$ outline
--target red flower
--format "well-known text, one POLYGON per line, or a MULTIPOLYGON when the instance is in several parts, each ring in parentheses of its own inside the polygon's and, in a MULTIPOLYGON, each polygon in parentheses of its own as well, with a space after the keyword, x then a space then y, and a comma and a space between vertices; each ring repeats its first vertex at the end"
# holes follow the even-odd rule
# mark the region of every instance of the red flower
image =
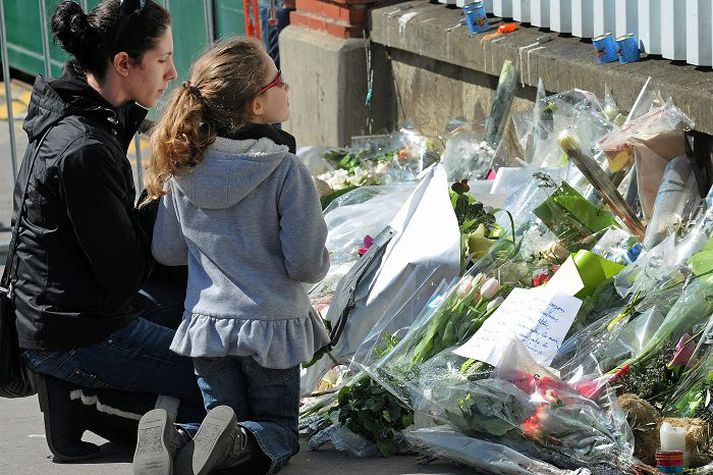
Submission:
POLYGON ((629 373, 630 369, 630 365, 626 364, 610 376, 606 376, 593 380, 582 381, 574 384, 574 387, 577 392, 588 399, 596 399, 601 391, 606 385, 614 382, 629 373))
POLYGON ((542 425, 547 417, 546 411, 548 406, 547 404, 540 404, 536 409, 534 414, 523 422, 520 428, 524 436, 536 440, 540 440, 543 438, 544 432, 542 425))
POLYGON ((370 248, 373 244, 375 239, 370 236, 371 235, 366 235, 363 240, 363 247, 358 249, 358 252, 359 256, 363 256, 370 248))
POLYGON ((532 281, 533 287, 537 287, 544 284, 549 281, 551 277, 550 276, 547 272, 542 272, 542 273, 534 277, 533 277, 532 281))

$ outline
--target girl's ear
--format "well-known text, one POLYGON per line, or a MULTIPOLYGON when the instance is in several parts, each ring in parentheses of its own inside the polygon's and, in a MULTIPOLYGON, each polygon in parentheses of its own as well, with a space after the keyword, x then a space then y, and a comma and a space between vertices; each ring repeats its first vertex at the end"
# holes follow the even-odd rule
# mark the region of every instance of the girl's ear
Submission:
POLYGON ((120 52, 115 55, 112 61, 112 65, 114 69, 119 75, 123 77, 127 77, 129 72, 129 55, 125 52, 120 52))
POLYGON ((249 111, 251 116, 259 117, 263 115, 265 111, 264 103, 263 103, 262 97, 258 96, 251 100, 249 107, 249 111))

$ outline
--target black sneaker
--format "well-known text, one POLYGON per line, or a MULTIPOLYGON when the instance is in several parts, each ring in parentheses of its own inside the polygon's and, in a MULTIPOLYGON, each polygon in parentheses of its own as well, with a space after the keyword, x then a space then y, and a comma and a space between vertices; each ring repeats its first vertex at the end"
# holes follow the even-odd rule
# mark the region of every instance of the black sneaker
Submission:
POLYGON ((209 473, 213 470, 224 466, 231 457, 236 440, 243 437, 243 432, 239 430, 235 414, 232 408, 228 406, 219 406, 209 411, 192 441, 187 444, 178 454, 175 461, 176 475, 204 475, 209 473))
POLYGON ((44 417, 45 430, 47 443, 53 455, 53 461, 59 463, 73 463, 86 460, 94 459, 100 456, 100 448, 95 444, 86 442, 81 440, 83 434, 87 428, 88 410, 81 401, 73 401, 70 397, 70 392, 79 388, 79 386, 42 374, 37 374, 37 385, 40 407, 44 417))
POLYGON ((134 475, 173 475, 173 459, 175 454, 174 441, 176 434, 172 419, 164 409, 155 409, 148 412, 141 418, 138 428, 138 438, 133 461, 134 475))

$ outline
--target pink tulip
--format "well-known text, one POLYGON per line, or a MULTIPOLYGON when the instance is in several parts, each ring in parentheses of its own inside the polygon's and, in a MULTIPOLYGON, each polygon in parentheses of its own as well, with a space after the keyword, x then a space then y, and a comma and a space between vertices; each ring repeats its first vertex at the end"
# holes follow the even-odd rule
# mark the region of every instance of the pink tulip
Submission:
POLYGON ((695 347, 695 342, 689 334, 685 333, 680 339, 675 348, 672 359, 669 364, 669 367, 678 366, 687 366, 693 354, 695 347))

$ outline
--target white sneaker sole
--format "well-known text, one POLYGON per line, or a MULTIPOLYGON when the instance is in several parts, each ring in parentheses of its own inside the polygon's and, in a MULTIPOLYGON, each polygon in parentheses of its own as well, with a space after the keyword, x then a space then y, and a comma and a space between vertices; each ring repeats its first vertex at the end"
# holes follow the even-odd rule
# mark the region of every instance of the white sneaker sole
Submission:
POLYGON ((138 439, 133 462, 134 475, 173 475, 173 460, 169 449, 166 445, 166 441, 173 429, 172 424, 168 419, 166 411, 159 409, 154 409, 143 416, 139 422, 138 433, 138 439))
POLYGON ((226 455, 222 453, 216 453, 215 448, 225 437, 229 437, 237 428, 237 423, 234 411, 229 406, 220 406, 209 411, 192 441, 180 451, 176 459, 176 475, 206 475, 215 468, 216 463, 226 455))

